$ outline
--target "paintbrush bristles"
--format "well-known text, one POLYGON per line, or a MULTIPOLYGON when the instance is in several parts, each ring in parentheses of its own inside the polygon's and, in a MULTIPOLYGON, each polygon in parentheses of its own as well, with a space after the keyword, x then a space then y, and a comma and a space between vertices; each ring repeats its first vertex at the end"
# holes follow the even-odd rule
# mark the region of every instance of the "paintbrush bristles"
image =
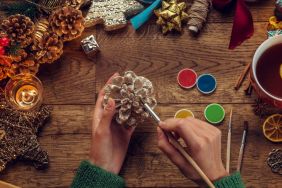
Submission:
POLYGON ((244 131, 248 132, 248 121, 244 121, 244 131))

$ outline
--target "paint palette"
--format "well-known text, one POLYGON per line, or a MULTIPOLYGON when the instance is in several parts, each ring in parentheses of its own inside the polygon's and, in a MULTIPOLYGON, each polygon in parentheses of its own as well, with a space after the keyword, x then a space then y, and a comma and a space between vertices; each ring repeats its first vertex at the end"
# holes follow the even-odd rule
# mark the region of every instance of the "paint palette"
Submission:
MULTIPOLYGON (((183 88, 188 89, 192 88, 196 85, 197 85, 197 89, 203 94, 207 95, 211 94, 216 90, 217 84, 216 78, 211 74, 203 74, 198 77, 196 72, 192 69, 188 68, 185 68, 180 71, 177 76, 177 80, 179 85, 183 88)), ((212 124, 217 124, 221 123, 224 119, 225 117, 225 113, 224 108, 220 105, 215 103, 213 104, 208 105, 204 111, 204 115, 207 121, 212 124)), ((180 110, 179 110, 175 113, 174 118, 178 118, 182 119, 190 117, 194 117, 194 115, 192 111, 187 109, 182 109, 180 110)))

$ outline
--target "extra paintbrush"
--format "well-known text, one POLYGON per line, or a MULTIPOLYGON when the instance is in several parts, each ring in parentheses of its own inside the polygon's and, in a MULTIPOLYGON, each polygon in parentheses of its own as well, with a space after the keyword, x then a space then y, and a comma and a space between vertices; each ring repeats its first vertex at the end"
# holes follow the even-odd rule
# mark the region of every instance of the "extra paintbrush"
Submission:
POLYGON ((226 170, 229 174, 230 168, 230 160, 231 146, 231 142, 232 126, 232 108, 231 108, 229 121, 228 128, 227 146, 226 161, 226 170))
POLYGON ((242 139, 240 150, 239 155, 237 166, 237 171, 239 171, 240 173, 241 169, 242 163, 244 152, 245 145, 246 143, 246 139, 248 131, 248 121, 245 121, 244 124, 244 129, 242 139))
MULTIPOLYGON (((170 142, 185 158, 190 164, 198 173, 201 177, 206 183, 210 188, 215 188, 215 187, 211 181, 200 168, 197 164, 192 158, 185 150, 180 143, 176 140, 172 134, 172 133, 164 131, 165 134, 168 138, 170 142)), ((151 109, 149 105, 144 102, 143 103, 144 107, 146 110, 157 123, 159 124, 161 120, 160 119, 156 113, 151 109)))

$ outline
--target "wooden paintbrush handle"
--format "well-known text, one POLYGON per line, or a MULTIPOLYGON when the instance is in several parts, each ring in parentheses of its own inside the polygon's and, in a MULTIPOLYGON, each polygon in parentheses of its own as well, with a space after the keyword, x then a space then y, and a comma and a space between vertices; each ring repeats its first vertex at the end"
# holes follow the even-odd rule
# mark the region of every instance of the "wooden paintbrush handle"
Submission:
POLYGON ((171 132, 165 132, 166 136, 168 137, 171 144, 180 152, 191 165, 198 173, 201 177, 206 183, 210 188, 215 188, 214 184, 211 181, 205 174, 193 159, 184 149, 180 143, 176 140, 175 139, 171 132))
POLYGON ((230 158, 231 144, 231 132, 228 132, 227 144, 226 157, 226 170, 229 174, 230 168, 230 158))

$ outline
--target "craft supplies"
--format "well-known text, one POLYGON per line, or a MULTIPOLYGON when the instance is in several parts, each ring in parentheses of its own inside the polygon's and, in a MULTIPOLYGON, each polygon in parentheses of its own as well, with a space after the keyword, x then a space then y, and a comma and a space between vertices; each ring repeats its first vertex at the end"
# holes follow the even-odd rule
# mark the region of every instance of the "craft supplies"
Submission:
POLYGON ((126 26, 127 25, 127 21, 126 17, 129 17, 134 15, 138 13, 143 10, 144 7, 138 2, 134 0, 101 0, 97 1, 93 1, 85 18, 85 26, 88 27, 94 26, 98 24, 103 24, 106 31, 110 31, 122 28, 126 26))
POLYGON ((232 127, 232 115, 233 113, 232 108, 231 108, 229 120, 228 127, 227 143, 226 158, 226 170, 228 174, 230 170, 230 163, 231 147, 231 143, 232 127))
POLYGON ((204 94, 210 94, 214 92, 216 88, 217 84, 216 79, 213 75, 209 74, 203 74, 199 76, 197 80, 197 87, 200 92, 204 94))
POLYGON ((151 3, 151 5, 149 6, 143 11, 137 15, 133 17, 130 21, 132 25, 135 30, 141 27, 144 23, 148 21, 153 14, 153 11, 161 5, 162 1, 163 0, 142 0, 140 1, 149 4, 151 3))
POLYGON ((238 79, 234 88, 236 90, 238 90, 241 86, 249 71, 251 66, 251 62, 250 64, 249 62, 243 71, 240 75, 240 77, 238 79))
POLYGON ((104 90, 105 92, 103 104, 105 106, 110 98, 114 99, 116 104, 116 114, 115 118, 117 123, 126 127, 131 127, 136 126, 145 121, 150 115, 144 110, 143 105, 140 100, 142 100, 147 104, 153 109, 157 106, 157 102, 155 98, 153 85, 150 80, 146 78, 141 76, 137 76, 134 72, 130 71, 126 71, 123 76, 117 76, 113 78, 111 83, 107 84, 104 90))
POLYGON ((9 105, 13 108, 17 110, 25 111, 29 111, 33 110, 37 108, 41 105, 43 98, 43 87, 41 81, 36 77, 30 74, 20 74, 11 78, 7 84, 6 83, 5 92, 5 97, 8 104, 9 105))
POLYGON ((190 117, 193 117, 194 119, 194 115, 192 111, 190 110, 184 109, 180 109, 182 110, 178 110, 175 114, 174 118, 178 118, 182 119, 190 117))
POLYGON ((194 1, 188 13, 188 28, 191 32, 196 33, 200 32, 200 31, 207 20, 208 14, 212 4, 211 0, 194 0, 194 1))
POLYGON ((186 68, 184 69, 183 69, 178 73, 177 78, 178 84, 182 87, 186 89, 188 89, 194 87, 197 81, 197 75, 195 71, 192 69, 186 68))
POLYGON ((81 46, 83 50, 88 57, 94 57, 99 51, 100 48, 96 40, 94 35, 91 35, 85 38, 81 41, 81 46))
POLYGON ((205 108, 204 113, 204 115, 207 121, 211 123, 212 124, 217 124, 221 123, 224 119, 225 117, 225 113, 224 109, 221 105, 214 103, 209 105, 205 108))
POLYGON ((239 154, 237 166, 236 170, 240 172, 241 170, 242 162, 243 160, 244 150, 246 143, 246 139, 248 131, 248 121, 244 121, 244 128, 241 144, 239 154))
POLYGON ((1 99, 0 122, 0 130, 4 136, 0 139, 1 144, 0 151, 0 172, 4 170, 7 164, 12 161, 16 160, 19 158, 32 162, 35 167, 39 169, 46 168, 48 165, 48 157, 47 152, 43 150, 40 146, 37 138, 38 130, 43 127, 46 121, 50 116, 50 111, 49 107, 43 106, 37 111, 27 112, 23 112, 12 109, 6 104, 2 95, 0 99, 1 99))
MULTIPOLYGON (((168 132, 164 131, 165 134, 168 138, 170 143, 181 153, 190 164, 200 176, 210 188, 215 188, 214 184, 211 181, 205 174, 197 164, 194 160, 186 151, 183 147, 174 137, 171 132, 168 132)), ((147 105, 145 101, 142 101, 143 104, 145 109, 156 122, 157 123, 159 124, 161 120, 160 119, 158 116, 148 104, 147 105)))
POLYGON ((155 23, 161 27, 163 35, 164 34, 173 30, 180 32, 182 31, 182 28, 183 24, 187 22, 188 18, 188 14, 186 13, 187 5, 185 1, 184 2, 180 2, 177 0, 163 0, 161 8, 154 11, 156 16, 158 17, 157 22, 155 23))
POLYGON ((281 130, 282 126, 282 115, 280 114, 276 114, 269 116, 265 121, 263 125, 263 132, 265 137, 269 140, 273 142, 282 142, 282 134, 281 130))
POLYGON ((282 34, 282 29, 281 31, 282 28, 280 29, 267 31, 268 38, 280 35, 282 34))
POLYGON ((282 175, 282 150, 280 149, 273 149, 269 154, 267 159, 267 163, 271 169, 273 173, 276 173, 282 175))

